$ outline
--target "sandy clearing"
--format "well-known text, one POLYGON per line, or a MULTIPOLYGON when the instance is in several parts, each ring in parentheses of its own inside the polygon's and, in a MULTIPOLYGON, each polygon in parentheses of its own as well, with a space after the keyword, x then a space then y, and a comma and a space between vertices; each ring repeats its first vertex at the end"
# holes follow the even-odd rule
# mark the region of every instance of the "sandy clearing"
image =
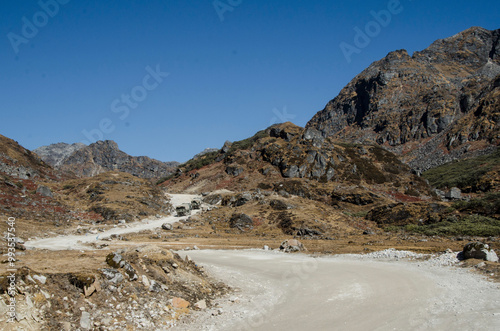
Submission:
POLYGON ((358 259, 354 256, 344 256, 315 258, 299 254, 289 255, 281 253, 252 250, 240 251, 223 251, 204 250, 183 252, 205 267, 211 274, 228 284, 241 290, 231 302, 226 299, 221 300, 223 313, 212 317, 213 310, 197 313, 193 317, 194 323, 177 326, 178 330, 388 330, 500 330, 500 287, 464 269, 436 266, 424 262, 392 261, 375 261, 358 259))
MULTIPOLYGON (((120 235, 158 228, 165 223, 175 223, 181 218, 172 216, 156 219, 148 219, 136 222, 130 223, 125 226, 118 226, 109 230, 96 234, 76 235, 62 236, 26 241, 25 246, 29 249, 37 248, 38 249, 61 250, 76 249, 89 249, 88 244, 97 242, 112 235, 120 235)), ((192 198, 199 197, 198 195, 182 194, 168 194, 171 198, 171 204, 175 207, 183 203, 191 202, 192 198)), ((193 210, 192 215, 196 214, 199 210, 193 210)))

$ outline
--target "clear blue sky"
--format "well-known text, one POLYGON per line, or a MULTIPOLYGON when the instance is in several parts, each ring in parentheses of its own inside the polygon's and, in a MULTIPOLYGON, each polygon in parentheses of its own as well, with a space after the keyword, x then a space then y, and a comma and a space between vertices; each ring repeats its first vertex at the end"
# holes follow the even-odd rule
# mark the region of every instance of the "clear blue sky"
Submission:
MULTIPOLYGON (((449 1, 401 0, 388 22, 376 23, 371 13, 387 9, 391 1, 220 0, 216 9, 212 0, 103 1, 99 0, 60 0, 59 8, 49 4, 45 13, 38 1, 2 0, 0 6, 0 102, 1 106, 0 133, 15 140, 28 149, 59 142, 71 143, 87 140, 84 130, 99 138, 115 140, 122 150, 132 155, 145 155, 164 161, 185 161, 206 147, 221 147, 225 140, 241 140, 274 123, 289 120, 302 126, 331 99, 335 97, 343 86, 372 62, 397 49, 407 49, 410 53, 425 48, 434 40, 447 37, 473 26, 481 26, 490 30, 500 28, 500 1, 449 1), (369 43, 351 55, 348 63, 340 47, 341 42, 354 46, 355 27, 362 29, 372 27, 369 43), (161 75, 151 75, 158 67, 161 75)), ((50 4, 57 0, 41 0, 50 4)))

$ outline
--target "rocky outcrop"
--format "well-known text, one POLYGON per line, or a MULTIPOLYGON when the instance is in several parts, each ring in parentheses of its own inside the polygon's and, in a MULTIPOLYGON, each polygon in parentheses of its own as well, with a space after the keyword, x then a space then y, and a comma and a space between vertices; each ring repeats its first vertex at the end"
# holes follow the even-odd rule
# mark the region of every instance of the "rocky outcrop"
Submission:
POLYGON ((491 31, 475 27, 448 38, 436 41, 426 49, 411 56, 404 50, 393 51, 384 58, 372 64, 349 83, 342 91, 308 122, 306 128, 318 130, 324 138, 328 136, 357 143, 367 142, 379 144, 394 152, 404 156, 404 160, 416 169, 425 170, 431 166, 435 166, 456 158, 461 158, 476 150, 498 145, 500 88, 500 30, 491 31))
POLYGON ((67 158, 76 151, 81 149, 85 147, 86 145, 82 143, 77 143, 69 144, 60 142, 62 143, 58 143, 40 147, 32 151, 35 153, 45 162, 53 167, 61 165, 62 161, 67 158))
POLYGON ((498 262, 499 260, 494 250, 491 249, 488 244, 485 244, 481 242, 471 242, 464 246, 463 250, 460 257, 463 259, 469 259, 471 258, 494 262, 498 262))
POLYGON ((99 141, 88 146, 78 149, 69 156, 61 160, 57 168, 73 172, 78 175, 86 177, 94 176, 101 173, 109 171, 119 171, 128 173, 141 178, 158 178, 166 176, 174 171, 178 163, 176 162, 163 162, 144 156, 134 157, 127 154, 120 150, 114 141, 107 140, 105 141, 99 141))
POLYGON ((401 226, 410 224, 421 225, 431 224, 440 221, 447 206, 443 204, 435 203, 428 203, 422 202, 420 203, 395 203, 376 207, 370 210, 366 217, 369 220, 375 222, 380 226, 394 225, 395 226, 401 226))
POLYGON ((295 239, 289 239, 284 241, 283 241, 280 246, 280 250, 286 253, 294 252, 305 251, 306 249, 302 243, 299 240, 295 239))
POLYGON ((245 214, 244 214, 237 213, 232 215, 231 219, 229 221, 229 226, 232 228, 238 228, 239 230, 248 229, 253 227, 253 221, 251 217, 245 214))

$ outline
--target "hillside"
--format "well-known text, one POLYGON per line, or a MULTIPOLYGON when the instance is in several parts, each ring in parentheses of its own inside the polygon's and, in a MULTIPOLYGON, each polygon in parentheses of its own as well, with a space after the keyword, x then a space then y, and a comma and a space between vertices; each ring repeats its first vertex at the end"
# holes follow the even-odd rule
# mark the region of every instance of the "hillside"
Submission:
POLYGON ((343 141, 357 143, 363 142, 376 143, 401 156, 405 162, 420 172, 453 160, 489 152, 499 144, 500 88, 500 30, 489 31, 482 28, 474 27, 445 39, 436 41, 426 49, 411 56, 404 50, 393 51, 384 58, 375 62, 357 76, 331 101, 307 123, 306 128, 316 128, 323 135, 343 141))

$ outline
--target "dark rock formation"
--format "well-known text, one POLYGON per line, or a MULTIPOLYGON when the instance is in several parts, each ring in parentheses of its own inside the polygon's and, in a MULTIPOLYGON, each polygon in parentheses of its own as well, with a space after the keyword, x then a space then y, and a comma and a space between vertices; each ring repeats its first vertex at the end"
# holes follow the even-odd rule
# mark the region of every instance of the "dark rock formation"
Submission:
POLYGON ((245 214, 233 214, 230 220, 229 221, 229 226, 232 228, 237 228, 241 230, 245 228, 251 228, 253 225, 253 221, 251 217, 245 214))
POLYGON ((494 262, 498 262, 498 257, 495 252, 490 248, 488 244, 485 244, 481 242, 472 242, 465 245, 460 257, 464 259, 469 259, 471 258, 494 262))

